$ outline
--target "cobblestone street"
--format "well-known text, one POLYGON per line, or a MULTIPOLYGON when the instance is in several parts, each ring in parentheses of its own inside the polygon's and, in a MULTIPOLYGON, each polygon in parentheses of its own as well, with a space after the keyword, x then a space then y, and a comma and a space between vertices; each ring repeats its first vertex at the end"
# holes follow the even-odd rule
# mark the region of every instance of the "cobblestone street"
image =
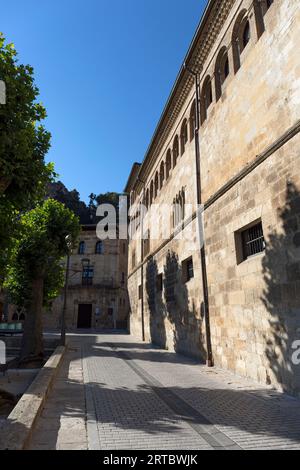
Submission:
POLYGON ((31 449, 99 449, 103 450, 128 449, 170 450, 183 449, 203 450, 224 449, 300 449, 300 404, 298 400, 217 369, 208 369, 190 359, 145 345, 126 335, 90 335, 70 336, 70 346, 57 380, 36 427, 31 444, 31 449))

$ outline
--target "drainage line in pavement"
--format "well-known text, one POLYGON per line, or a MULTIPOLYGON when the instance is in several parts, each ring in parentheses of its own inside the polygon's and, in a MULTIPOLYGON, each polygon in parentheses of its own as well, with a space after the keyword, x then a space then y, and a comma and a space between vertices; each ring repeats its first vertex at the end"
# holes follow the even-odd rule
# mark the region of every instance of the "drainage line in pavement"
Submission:
POLYGON ((239 446, 222 432, 217 429, 210 421, 176 394, 164 386, 152 376, 134 362, 127 353, 123 351, 119 351, 115 345, 107 342, 105 345, 116 352, 116 355, 126 363, 146 384, 150 386, 152 390, 177 416, 188 424, 192 428, 215 450, 242 450, 240 446, 239 446))

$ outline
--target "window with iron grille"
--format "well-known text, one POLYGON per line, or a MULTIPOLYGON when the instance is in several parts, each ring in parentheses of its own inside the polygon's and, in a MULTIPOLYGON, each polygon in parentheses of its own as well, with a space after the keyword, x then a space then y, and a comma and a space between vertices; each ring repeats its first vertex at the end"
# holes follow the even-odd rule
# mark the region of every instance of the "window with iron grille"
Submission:
POLYGON ((192 279, 194 278, 194 273, 193 258, 191 257, 182 262, 182 270, 183 282, 188 282, 192 279))
POLYGON ((82 285, 85 286, 89 286, 93 285, 94 272, 94 268, 88 267, 83 269, 82 280, 82 285))
POLYGON ((266 247, 264 235, 263 230, 262 222, 261 221, 240 232, 241 236, 242 252, 242 261, 244 261, 251 257, 264 252, 266 247))

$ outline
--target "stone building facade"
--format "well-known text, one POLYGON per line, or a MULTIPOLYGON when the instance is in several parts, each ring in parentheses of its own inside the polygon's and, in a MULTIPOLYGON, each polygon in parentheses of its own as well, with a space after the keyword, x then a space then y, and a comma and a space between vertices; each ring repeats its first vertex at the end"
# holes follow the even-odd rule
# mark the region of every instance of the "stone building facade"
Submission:
POLYGON ((128 285, 131 311, 130 324, 132 333, 168 349, 188 354, 261 382, 270 384, 295 394, 300 395, 300 367, 292 360, 296 340, 300 339, 300 59, 298 51, 300 24, 300 3, 294 0, 210 0, 142 164, 135 164, 125 189, 131 196, 132 238, 129 245, 129 274, 128 285), (172 215, 160 215, 154 205, 176 205, 172 215), (203 205, 202 217, 196 215, 199 202, 203 205), (163 234, 166 225, 172 227, 169 236, 163 234), (142 213, 140 203, 147 207, 142 213), (204 232, 204 247, 201 242, 204 232))
MULTIPOLYGON (((128 254, 128 244, 126 240, 108 240, 100 241, 97 236, 95 225, 83 226, 79 242, 78 249, 73 251, 70 260, 69 287, 67 293, 67 301, 66 324, 68 330, 97 328, 95 329, 127 329, 129 306, 127 287, 128 264, 127 260, 128 254)), ((64 296, 60 295, 53 303, 50 309, 44 315, 44 325, 46 329, 56 329, 60 327, 64 296)))

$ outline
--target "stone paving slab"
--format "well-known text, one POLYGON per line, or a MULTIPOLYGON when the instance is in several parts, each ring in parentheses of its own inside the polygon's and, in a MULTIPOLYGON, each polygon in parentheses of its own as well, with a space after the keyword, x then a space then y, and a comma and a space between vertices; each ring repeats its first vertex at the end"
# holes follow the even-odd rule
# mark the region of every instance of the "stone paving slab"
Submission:
POLYGON ((72 335, 71 344, 74 350, 68 352, 55 385, 40 419, 31 445, 32 449, 82 450, 86 449, 117 450, 179 450, 258 449, 262 450, 277 449, 300 449, 300 401, 273 390, 219 369, 209 369, 188 358, 146 345, 127 335, 114 335, 110 334, 96 335, 72 335))
POLYGON ((116 337, 114 346, 119 345, 119 351, 123 351, 131 362, 137 365, 158 381, 161 385, 174 393, 198 412, 204 415, 218 430, 244 449, 267 449, 271 448, 300 449, 300 400, 292 398, 286 395, 217 369, 210 370, 203 366, 199 366, 196 362, 181 356, 162 351, 143 345, 133 348, 128 337, 124 337, 122 344, 116 337))

